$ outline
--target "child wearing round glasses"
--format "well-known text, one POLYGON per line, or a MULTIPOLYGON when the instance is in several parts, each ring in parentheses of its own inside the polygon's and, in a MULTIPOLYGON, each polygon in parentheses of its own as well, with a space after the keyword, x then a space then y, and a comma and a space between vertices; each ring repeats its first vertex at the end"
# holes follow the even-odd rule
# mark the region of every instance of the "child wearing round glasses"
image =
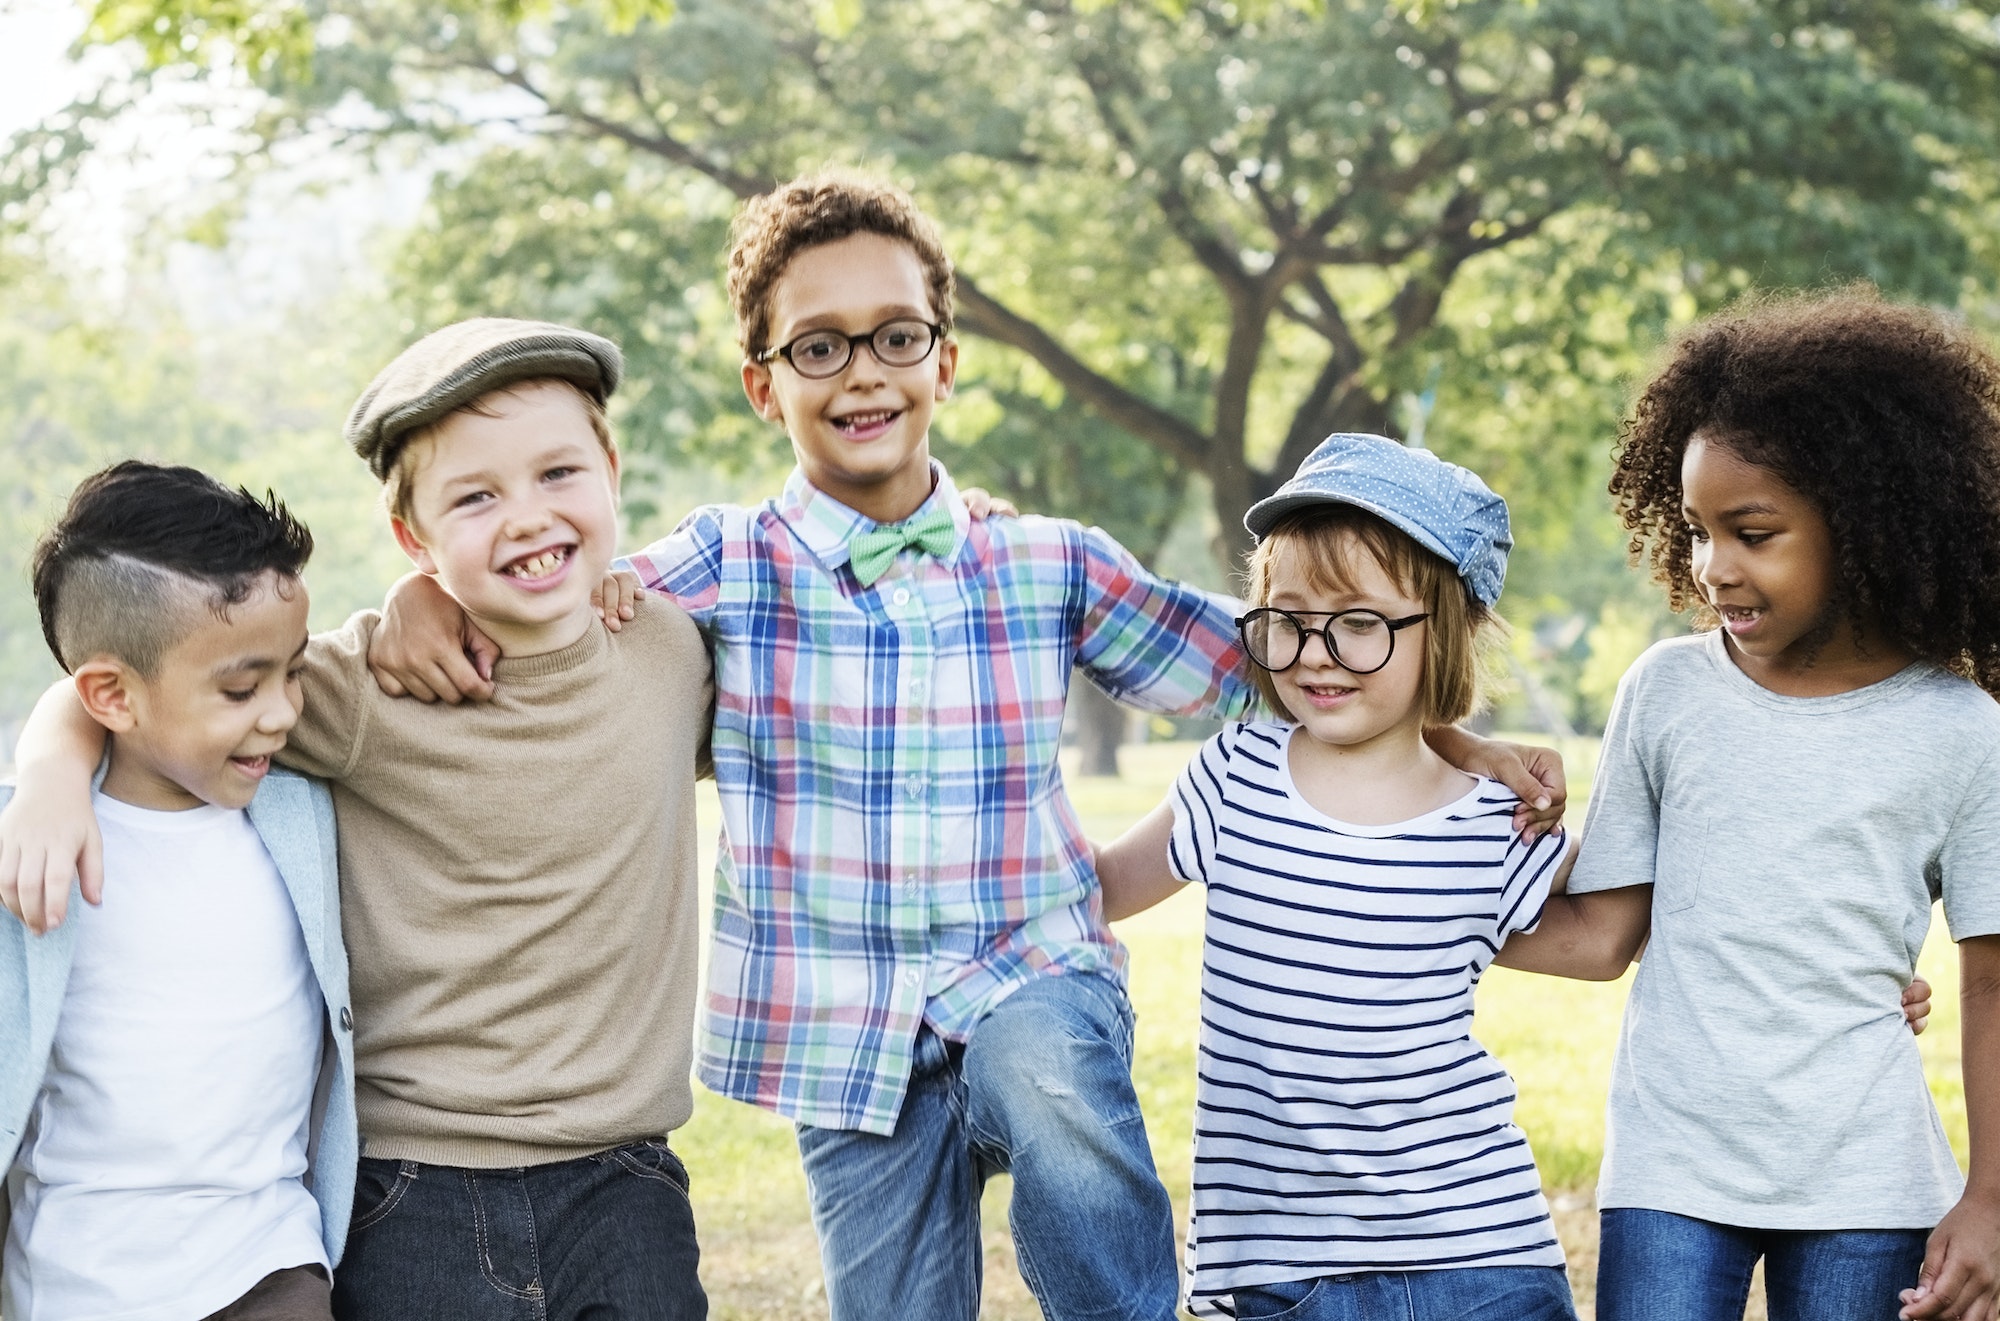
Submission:
MULTIPOLYGON (((1425 745, 1424 729, 1461 720, 1475 708, 1478 643, 1492 624, 1510 542, 1505 505, 1473 473, 1378 436, 1333 435, 1282 490, 1251 509, 1253 609, 1240 620, 1243 642, 1276 719, 1234 725, 1204 744, 1166 803, 1098 857, 1108 917, 1127 917, 1192 881, 1207 890, 1188 1298, 1197 1315, 1304 1318, 1403 1316, 1551 1321, 1576 1315, 1532 1152, 1512 1119, 1515 1085, 1470 1034, 1474 985, 1509 937, 1536 928, 1566 853, 1561 831, 1530 840, 1511 829, 1516 797, 1498 784, 1457 771, 1425 745)), ((1614 976, 1629 958, 1623 959, 1564 971, 1614 976)))

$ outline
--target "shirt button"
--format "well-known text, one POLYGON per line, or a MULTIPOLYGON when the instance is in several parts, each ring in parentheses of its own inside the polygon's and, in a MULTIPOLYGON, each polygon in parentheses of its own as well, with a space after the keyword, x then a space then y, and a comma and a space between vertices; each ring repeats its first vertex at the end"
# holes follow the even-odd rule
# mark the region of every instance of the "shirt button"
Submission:
POLYGON ((911 776, 906 783, 906 791, 909 797, 913 799, 920 797, 924 790, 924 782, 921 776, 911 776))
POLYGON ((907 604, 910 599, 910 592, 904 588, 899 588, 893 595, 892 600, 894 604, 899 606, 907 604))
POLYGON ((350 1010, 347 1006, 342 1006, 339 1012, 339 1026, 344 1031, 352 1032, 352 1018, 350 1010))
POLYGON ((920 697, 923 695, 925 686, 924 681, 920 679, 911 681, 909 690, 912 697, 920 697))
POLYGON ((904 986, 912 988, 917 987, 919 980, 919 971, 913 968, 904 970, 901 975, 901 979, 904 986))

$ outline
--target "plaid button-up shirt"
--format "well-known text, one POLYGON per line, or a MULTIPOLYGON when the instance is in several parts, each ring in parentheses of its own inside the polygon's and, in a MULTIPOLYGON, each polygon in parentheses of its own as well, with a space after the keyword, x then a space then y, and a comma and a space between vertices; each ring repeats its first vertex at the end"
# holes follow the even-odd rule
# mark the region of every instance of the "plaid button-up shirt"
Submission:
POLYGON ((1228 602, 1155 577, 1098 529, 1033 516, 974 523, 942 468, 924 510, 947 508, 958 537, 942 560, 909 549, 874 587, 859 587, 848 564, 850 535, 876 525, 793 474, 780 498, 758 506, 698 509, 672 534, 629 560, 647 587, 673 597, 704 630, 713 649, 717 692, 713 755, 726 835, 717 863, 714 937, 697 1073, 709 1088, 816 1126, 891 1133, 901 1106, 920 1026, 962 1041, 991 1006, 1029 979, 1054 972, 1123 977, 1124 950, 1106 928, 1088 844, 1065 794, 1057 758, 1071 668, 1080 666, 1115 697, 1156 711, 1234 716, 1252 704, 1228 602))

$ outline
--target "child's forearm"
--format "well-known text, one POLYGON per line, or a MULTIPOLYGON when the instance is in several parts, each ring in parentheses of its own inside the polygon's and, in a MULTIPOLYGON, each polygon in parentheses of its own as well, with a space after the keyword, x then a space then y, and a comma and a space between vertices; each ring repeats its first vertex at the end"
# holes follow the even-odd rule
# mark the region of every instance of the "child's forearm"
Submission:
POLYGON ((63 680, 51 688, 38 703, 22 733, 17 749, 20 787, 0 815, 0 905, 38 934, 59 925, 66 914, 72 882, 79 880, 84 898, 95 904, 102 897, 101 847, 90 803, 91 780, 102 753, 105 732, 87 713, 72 683, 63 680))
POLYGON ((1518 933, 1507 940, 1494 963, 1519 970, 1584 980, 1611 981, 1622 975, 1637 956, 1650 930, 1651 886, 1638 886, 1583 895, 1551 894, 1539 924, 1533 933, 1518 933))
POLYGON ((1969 1154, 1967 1196, 1977 1194, 2000 1207, 2000 1093, 2000 935, 1969 938, 1959 944, 1961 963, 1961 1032, 1962 1078, 1967 1119, 1969 1154))
POLYGON ((18 739, 15 756, 19 779, 24 788, 39 786, 40 781, 68 779, 70 783, 81 782, 86 790, 103 753, 106 731, 88 714, 71 681, 63 680, 52 685, 37 702, 18 739))
POLYGON ((1165 802, 1112 843, 1096 850, 1096 865, 1102 890, 1106 920, 1117 921, 1148 909, 1180 890, 1184 883, 1171 871, 1169 845, 1173 824, 1173 807, 1165 802))

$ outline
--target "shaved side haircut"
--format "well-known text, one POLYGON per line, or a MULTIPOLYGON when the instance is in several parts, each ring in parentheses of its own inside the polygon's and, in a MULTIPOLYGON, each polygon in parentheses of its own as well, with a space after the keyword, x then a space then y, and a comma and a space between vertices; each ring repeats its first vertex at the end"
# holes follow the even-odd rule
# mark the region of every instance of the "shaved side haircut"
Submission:
POLYGON ((125 461, 87 477, 73 493, 63 515, 37 545, 30 567, 45 642, 66 672, 97 656, 113 656, 149 679, 155 676, 165 655, 194 629, 204 609, 223 619, 231 607, 247 598, 267 571, 294 581, 311 555, 312 535, 271 492, 261 501, 242 488, 231 489, 195 469, 125 461))

